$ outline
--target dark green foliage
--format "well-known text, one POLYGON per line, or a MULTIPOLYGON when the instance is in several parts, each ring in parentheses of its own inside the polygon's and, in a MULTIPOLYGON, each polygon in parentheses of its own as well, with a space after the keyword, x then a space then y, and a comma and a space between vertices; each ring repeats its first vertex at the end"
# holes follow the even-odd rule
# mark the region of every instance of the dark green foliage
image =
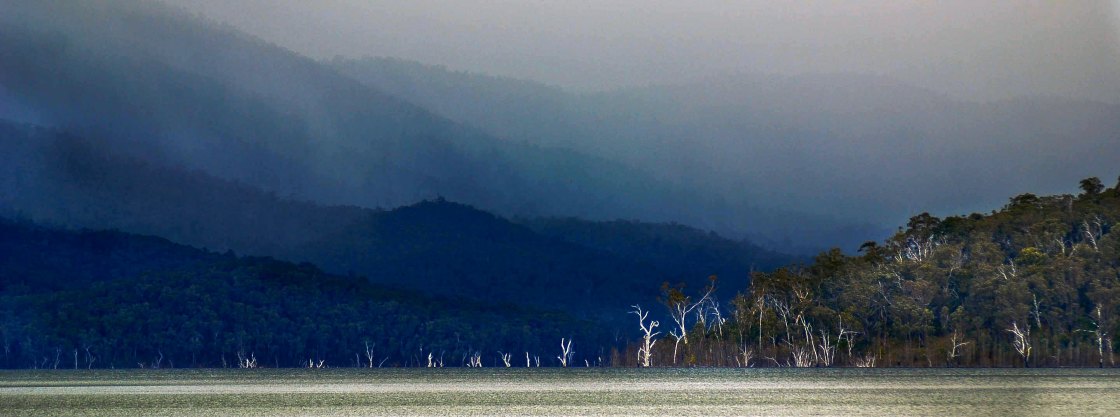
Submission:
POLYGON ((153 238, 110 232, 62 232, 23 223, 0 221, 0 334, 4 343, 3 367, 73 368, 73 351, 78 350, 79 368, 154 366, 176 366, 237 366, 237 355, 257 357, 260 366, 303 366, 310 360, 324 360, 330 366, 367 366, 366 343, 375 351, 375 365, 387 357, 386 366, 423 366, 430 351, 449 366, 459 366, 468 353, 482 352, 491 367, 495 351, 530 352, 549 358, 559 337, 575 337, 586 350, 580 356, 594 360, 594 346, 608 346, 610 341, 602 330, 560 314, 538 312, 495 303, 482 304, 460 300, 431 298, 414 292, 387 289, 360 278, 328 275, 308 264, 298 265, 265 258, 247 258, 206 252, 153 238), (57 355, 64 363, 54 364, 57 355))
POLYGON ((676 282, 687 282, 700 289, 705 283, 700 280, 707 274, 719 276, 723 285, 736 288, 748 285, 750 272, 760 270, 768 271, 796 260, 789 256, 773 252, 747 241, 736 241, 724 238, 712 232, 707 232, 679 224, 656 224, 633 221, 618 220, 606 222, 594 222, 573 218, 522 219, 521 223, 542 234, 652 265, 659 271, 658 279, 676 282))
POLYGON ((1100 193, 1104 190, 1104 186, 1102 182, 1099 178, 1095 177, 1090 177, 1080 181, 1080 187, 1083 192, 1087 195, 1095 195, 1100 193))
MULTIPOLYGON (((846 256, 837 249, 820 254, 809 266, 781 268, 771 273, 756 273, 751 286, 734 298, 726 326, 701 328, 688 348, 700 365, 734 365, 745 351, 751 352, 757 366, 794 365, 798 354, 808 355, 807 366, 852 366, 873 359, 876 366, 1115 366, 1120 330, 1120 235, 1113 232, 1120 217, 1120 193, 1102 190, 1097 181, 1082 181, 1084 193, 1077 197, 1069 195, 1039 197, 1028 193, 1016 197, 1003 209, 991 215, 938 218, 925 213, 911 218, 905 229, 881 244, 869 242, 860 247, 861 256, 846 256), (831 360, 824 360, 824 341, 834 348, 831 360), (1016 349, 1016 329, 1022 334, 1023 352, 1016 349)), ((665 365, 670 347, 660 346, 661 363, 665 365)))

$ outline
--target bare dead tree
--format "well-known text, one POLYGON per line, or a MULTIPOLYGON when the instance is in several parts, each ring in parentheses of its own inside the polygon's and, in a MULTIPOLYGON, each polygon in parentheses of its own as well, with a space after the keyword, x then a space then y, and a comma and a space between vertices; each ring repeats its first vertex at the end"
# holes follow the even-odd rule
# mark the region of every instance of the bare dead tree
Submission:
POLYGON ((1102 308, 1098 304, 1095 308, 1096 317, 1094 320, 1090 314, 1090 321, 1093 325, 1094 329, 1089 331, 1079 330, 1089 332, 1093 334, 1098 350, 1098 367, 1104 368, 1105 352, 1107 349, 1110 365, 1115 366, 1113 358, 1112 347, 1112 341, 1103 322, 1102 308))
POLYGON ((1009 260, 1009 264, 1005 266, 1006 265, 1001 265, 997 267, 997 271, 1003 279, 1008 281, 1013 280, 1017 277, 1017 269, 1015 264, 1013 260, 1009 260))
POLYGON ((755 301, 755 306, 758 311, 758 344, 757 346, 761 353, 763 350, 763 316, 765 305, 766 305, 764 296, 760 295, 755 301))
MULTIPOLYGON (((92 354, 90 345, 87 344, 82 347, 85 352, 85 358, 87 365, 87 369, 92 369, 92 364, 96 361, 96 357, 92 354)), ((224 362, 224 356, 223 359, 224 362)))
POLYGON ((1083 220, 1083 232, 1087 239, 1095 251, 1099 252, 1098 240, 1103 234, 1103 223, 1100 217, 1096 215, 1093 225, 1096 225, 1098 232, 1094 232, 1088 220, 1083 220))
POLYGON ((854 336, 858 335, 860 332, 855 332, 845 328, 843 322, 843 317, 839 315, 839 327, 838 342, 843 341, 845 342, 847 350, 847 357, 852 359, 853 355, 852 352, 854 344, 854 336))
POLYGON ((950 363, 955 363, 957 358, 960 357, 960 349, 965 346, 969 344, 969 342, 964 342, 960 340, 960 336, 958 331, 954 330, 951 337, 949 347, 947 351, 947 361, 950 363))
POLYGON ((373 368, 374 352, 374 348, 376 344, 371 345, 367 340, 365 343, 365 354, 368 364, 368 368, 373 368))
POLYGON ((685 296, 682 294, 670 295, 665 301, 666 305, 670 311, 670 315, 676 325, 675 329, 669 332, 675 338, 673 357, 673 364, 676 364, 679 348, 682 341, 687 345, 688 342, 687 337, 688 330, 687 319, 690 314, 708 300, 715 288, 713 284, 706 288, 705 292, 697 301, 692 301, 690 297, 685 296))
POLYGON ((859 357, 852 358, 852 365, 858 368, 874 368, 876 363, 876 357, 872 354, 869 353, 859 357))
POLYGON ((897 263, 901 263, 905 261, 920 262, 932 255, 934 250, 941 244, 941 240, 932 235, 924 239, 916 238, 912 237, 907 239, 906 243, 901 247, 894 257, 894 259, 897 263))
POLYGON ((726 323, 726 319, 723 316, 718 303, 714 297, 709 297, 705 307, 702 308, 702 314, 710 318, 704 321, 706 324, 705 329, 709 332, 714 332, 719 340, 722 340, 723 335, 722 330, 722 326, 726 323))
POLYGON ((526 351, 526 368, 529 368, 531 364, 530 361, 530 356, 528 351, 526 351))
POLYGON ((836 345, 832 344, 827 329, 820 329, 821 338, 818 346, 819 352, 817 355, 820 364, 825 367, 829 367, 832 366, 835 356, 836 350, 836 345))
POLYGON ((568 363, 572 356, 571 345, 572 341, 568 339, 565 345, 565 338, 562 338, 560 346, 562 350, 560 355, 557 357, 560 361, 562 367, 567 367, 568 363))
POLYGON ((752 361, 754 356, 755 356, 755 352, 753 348, 748 348, 744 346, 740 346, 739 350, 739 354, 735 357, 738 367, 753 367, 752 361))
POLYGON ((800 314, 797 314, 794 320, 795 325, 801 325, 802 330, 805 341, 803 346, 804 346, 812 358, 812 362, 816 363, 820 361, 818 353, 816 349, 815 337, 813 334, 813 326, 809 323, 807 319, 800 314))
POLYGON ((245 357, 241 351, 237 351, 238 361, 238 367, 244 369, 253 369, 258 367, 257 362, 257 358, 255 358, 255 354, 250 354, 250 357, 245 357))
POLYGON ((643 333, 643 343, 638 352, 638 361, 641 367, 651 367, 651 352, 656 342, 655 337, 661 333, 653 330, 659 326, 659 321, 652 320, 647 324, 646 322, 649 312, 643 311, 639 305, 634 305, 635 310, 631 312, 639 316, 639 327, 643 333))
POLYGON ((804 346, 794 344, 787 341, 793 361, 788 363, 788 366, 801 368, 810 367, 813 365, 811 349, 804 346))
POLYGON ((790 305, 785 301, 772 296, 767 296, 767 303, 782 321, 785 329, 785 339, 787 342, 792 339, 790 327, 790 320, 793 316, 790 305))
POLYGON ((1042 326, 1041 321, 1041 317, 1040 304, 1036 295, 1032 292, 1032 309, 1030 313, 1033 318, 1035 319, 1036 323, 1036 327, 1041 328, 1042 326))
POLYGON ((1030 330, 1029 326, 1019 327, 1016 321, 1012 321, 1012 327, 1005 330, 1013 334, 1013 346, 1016 351, 1022 358, 1025 367, 1029 367, 1029 359, 1032 348, 1030 338, 1030 330))
POLYGON ((510 368, 511 366, 511 354, 498 351, 500 352, 498 352, 503 363, 506 368, 510 368))

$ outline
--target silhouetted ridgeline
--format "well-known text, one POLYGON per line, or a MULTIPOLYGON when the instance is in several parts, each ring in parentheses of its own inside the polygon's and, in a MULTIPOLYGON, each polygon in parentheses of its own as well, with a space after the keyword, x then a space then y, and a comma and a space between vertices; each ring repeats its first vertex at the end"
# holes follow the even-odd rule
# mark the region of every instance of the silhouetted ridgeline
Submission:
POLYGON ((456 123, 419 106, 342 75, 329 66, 159 2, 140 0, 93 0, 81 2, 48 0, 31 2, 5 2, 0 19, 0 118, 63 129, 97 141, 99 146, 161 166, 175 166, 287 196, 331 206, 396 207, 440 196, 504 216, 574 215, 595 219, 636 218, 652 221, 675 220, 677 210, 664 210, 675 202, 701 200, 701 194, 653 178, 621 163, 568 149, 503 140, 468 125, 456 123))
MULTIPOLYGON (((1044 197, 1022 194, 997 213, 940 219, 924 214, 914 217, 903 231, 881 244, 865 243, 859 256, 846 256, 836 250, 820 254, 812 264, 756 273, 746 289, 716 280, 711 298, 702 286, 663 286, 659 304, 647 289, 615 294, 641 304, 661 326, 652 330, 649 364, 661 366, 1112 366, 1120 323, 1120 243, 1112 229, 1120 215, 1120 192, 1089 178, 1081 195, 1044 197), (729 303, 727 295, 742 289, 729 303)), ((378 364, 389 366, 427 366, 427 352, 446 366, 466 366, 474 355, 486 366, 501 365, 499 352, 543 356, 543 366, 557 365, 553 355, 558 337, 576 337, 574 362, 631 367, 645 362, 636 316, 615 309, 615 320, 584 321, 571 316, 581 314, 580 305, 569 305, 569 314, 543 312, 514 305, 435 298, 419 292, 388 289, 361 278, 329 275, 310 265, 200 251, 158 238, 111 232, 69 232, 5 220, 0 223, 0 326, 6 367, 73 367, 76 352, 78 366, 237 366, 238 358, 257 358, 256 366, 302 366, 322 360, 329 366, 369 366, 365 343, 378 364), (630 320, 622 333, 613 323, 630 320)), ((470 209, 447 221, 482 225, 498 219, 470 209)), ((425 203, 396 213, 407 218, 450 203, 425 203)), ((538 221, 536 227, 557 227, 569 221, 538 221)), ((580 230, 578 222, 563 227, 580 230)))
POLYGON ((218 179, 202 172, 163 167, 106 149, 101 143, 48 129, 0 123, 0 187, 11 192, 0 193, 0 210, 12 216, 68 228, 115 229, 130 233, 160 236, 180 243, 254 256, 270 256, 294 262, 310 262, 338 275, 361 275, 374 282, 435 295, 514 304, 534 308, 561 309, 573 315, 617 322, 635 295, 654 297, 658 281, 683 281, 699 287, 707 274, 718 273, 743 286, 751 270, 770 270, 794 259, 688 227, 632 222, 591 222, 573 219, 562 221, 523 219, 524 226, 465 205, 441 200, 423 202, 389 211, 347 207, 333 207, 282 198, 241 183, 218 179))
MULTIPOLYGON (((725 200, 721 205, 693 199, 686 204, 705 207, 701 212, 679 212, 669 220, 695 225, 712 224, 716 231, 739 228, 770 248, 815 252, 833 245, 848 247, 887 233, 916 208, 936 212, 978 210, 1000 204, 1008 190, 1059 192, 1088 173, 1108 173, 1120 157, 1120 149, 1114 145, 1120 126, 1120 105, 1051 97, 1029 97, 991 102, 966 102, 882 76, 853 74, 816 74, 784 75, 739 74, 592 94, 574 94, 541 83, 469 73, 392 58, 339 59, 330 62, 331 67, 369 86, 413 102, 447 118, 482 129, 498 137, 552 147, 561 147, 626 163, 653 176, 725 200), (1061 169, 1070 161, 1078 161, 1079 172, 1061 169)), ((673 202, 664 208, 673 210, 682 202, 673 202)))

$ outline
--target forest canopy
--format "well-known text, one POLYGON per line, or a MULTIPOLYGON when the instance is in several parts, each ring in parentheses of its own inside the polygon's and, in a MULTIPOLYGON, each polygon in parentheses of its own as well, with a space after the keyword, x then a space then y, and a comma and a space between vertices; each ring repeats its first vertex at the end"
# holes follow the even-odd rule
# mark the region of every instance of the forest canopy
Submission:
MULTIPOLYGON (((678 288, 665 286, 663 302, 678 325, 674 338, 688 331, 679 355, 668 342, 651 351, 653 366, 675 364, 715 366, 1114 366, 1120 309, 1120 240, 1112 230, 1120 216, 1120 193, 1116 187, 1107 190, 1099 178, 1081 180, 1082 194, 1049 196, 1019 195, 990 215, 975 214, 940 218, 924 213, 911 217, 906 227, 882 243, 866 242, 853 256, 836 249, 819 254, 812 263, 753 273, 751 285, 737 293, 724 311, 717 296, 687 295, 678 288)), ((628 365, 645 362, 644 341, 631 344, 628 365)))

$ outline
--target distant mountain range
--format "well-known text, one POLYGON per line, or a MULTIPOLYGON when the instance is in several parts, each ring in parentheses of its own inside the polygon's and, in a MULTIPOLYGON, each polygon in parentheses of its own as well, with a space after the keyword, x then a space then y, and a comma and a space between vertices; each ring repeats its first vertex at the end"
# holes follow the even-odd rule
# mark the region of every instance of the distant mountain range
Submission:
POLYGON ((768 270, 797 259, 685 226, 629 222, 594 222, 576 219, 531 218, 516 223, 463 204, 437 199, 386 211, 347 206, 327 206, 282 198, 239 182, 219 179, 202 172, 162 167, 136 158, 106 153, 97 143, 50 129, 0 123, 0 159, 5 189, 24 191, 0 195, 6 215, 66 227, 109 229, 165 237, 174 241, 224 251, 313 263, 335 273, 362 275, 374 282, 444 296, 559 309, 579 309, 581 316, 617 317, 639 295, 653 299, 662 281, 702 285, 709 275, 720 275, 729 287, 745 287, 750 270, 768 270))
POLYGON ((139 0, 0 2, 0 238, 6 246, 0 278, 3 336, 20 339, 19 365, 90 344, 111 348, 96 354, 113 363, 148 362, 154 354, 171 352, 181 364, 216 365, 218 356, 268 351, 277 366, 314 356, 346 361, 368 337, 389 345, 393 360, 414 365, 432 348, 467 356, 477 349, 536 349, 564 332, 608 346, 631 304, 656 301, 662 282, 700 288, 715 274, 722 298, 748 287, 751 273, 800 262, 827 245, 853 250, 916 210, 986 209, 1025 187, 1049 194, 1090 175, 1057 169, 1074 164, 1090 172, 1114 168, 1119 156, 1120 106, 1052 98, 969 104, 879 77, 858 75, 738 76, 688 84, 579 95, 538 83, 461 72, 392 59, 316 61, 170 6, 139 0), (204 306, 212 321, 198 328, 137 316, 190 315, 189 302, 204 306), (170 341, 189 333, 194 347, 149 346, 142 338, 170 341), (402 319, 401 324, 381 325, 371 315, 402 319), (121 317, 110 314, 120 306, 138 308, 121 317), (290 342, 276 335, 299 325, 290 342), (476 328, 502 322, 491 334, 476 328))
POLYGON ((2 16, 0 118, 60 128, 82 136, 98 138, 100 146, 161 165, 178 166, 303 200, 322 203, 391 208, 441 196, 505 215, 574 215, 595 219, 634 218, 656 221, 675 220, 674 202, 705 200, 701 193, 655 180, 642 172, 608 160, 562 148, 549 148, 498 139, 483 131, 453 122, 407 101, 362 84, 316 62, 232 30, 158 4, 138 1, 44 2, 12 4, 2 16))
POLYGON ((548 147, 563 147, 621 162, 668 182, 721 197, 733 213, 707 206, 702 219, 680 217, 676 220, 724 231, 742 231, 772 244, 790 249, 837 246, 851 251, 863 241, 883 235, 917 209, 950 215, 999 207, 1008 191, 1062 193, 1084 176, 1109 176, 1120 153, 1120 105, 1053 97, 1032 97, 984 103, 961 101, 882 76, 856 74, 730 75, 686 83, 577 95, 543 84, 458 71, 391 58, 335 59, 328 64, 365 84, 417 103, 457 122, 472 125, 501 137, 548 147), (1064 169, 1074 162, 1079 170, 1064 169))

